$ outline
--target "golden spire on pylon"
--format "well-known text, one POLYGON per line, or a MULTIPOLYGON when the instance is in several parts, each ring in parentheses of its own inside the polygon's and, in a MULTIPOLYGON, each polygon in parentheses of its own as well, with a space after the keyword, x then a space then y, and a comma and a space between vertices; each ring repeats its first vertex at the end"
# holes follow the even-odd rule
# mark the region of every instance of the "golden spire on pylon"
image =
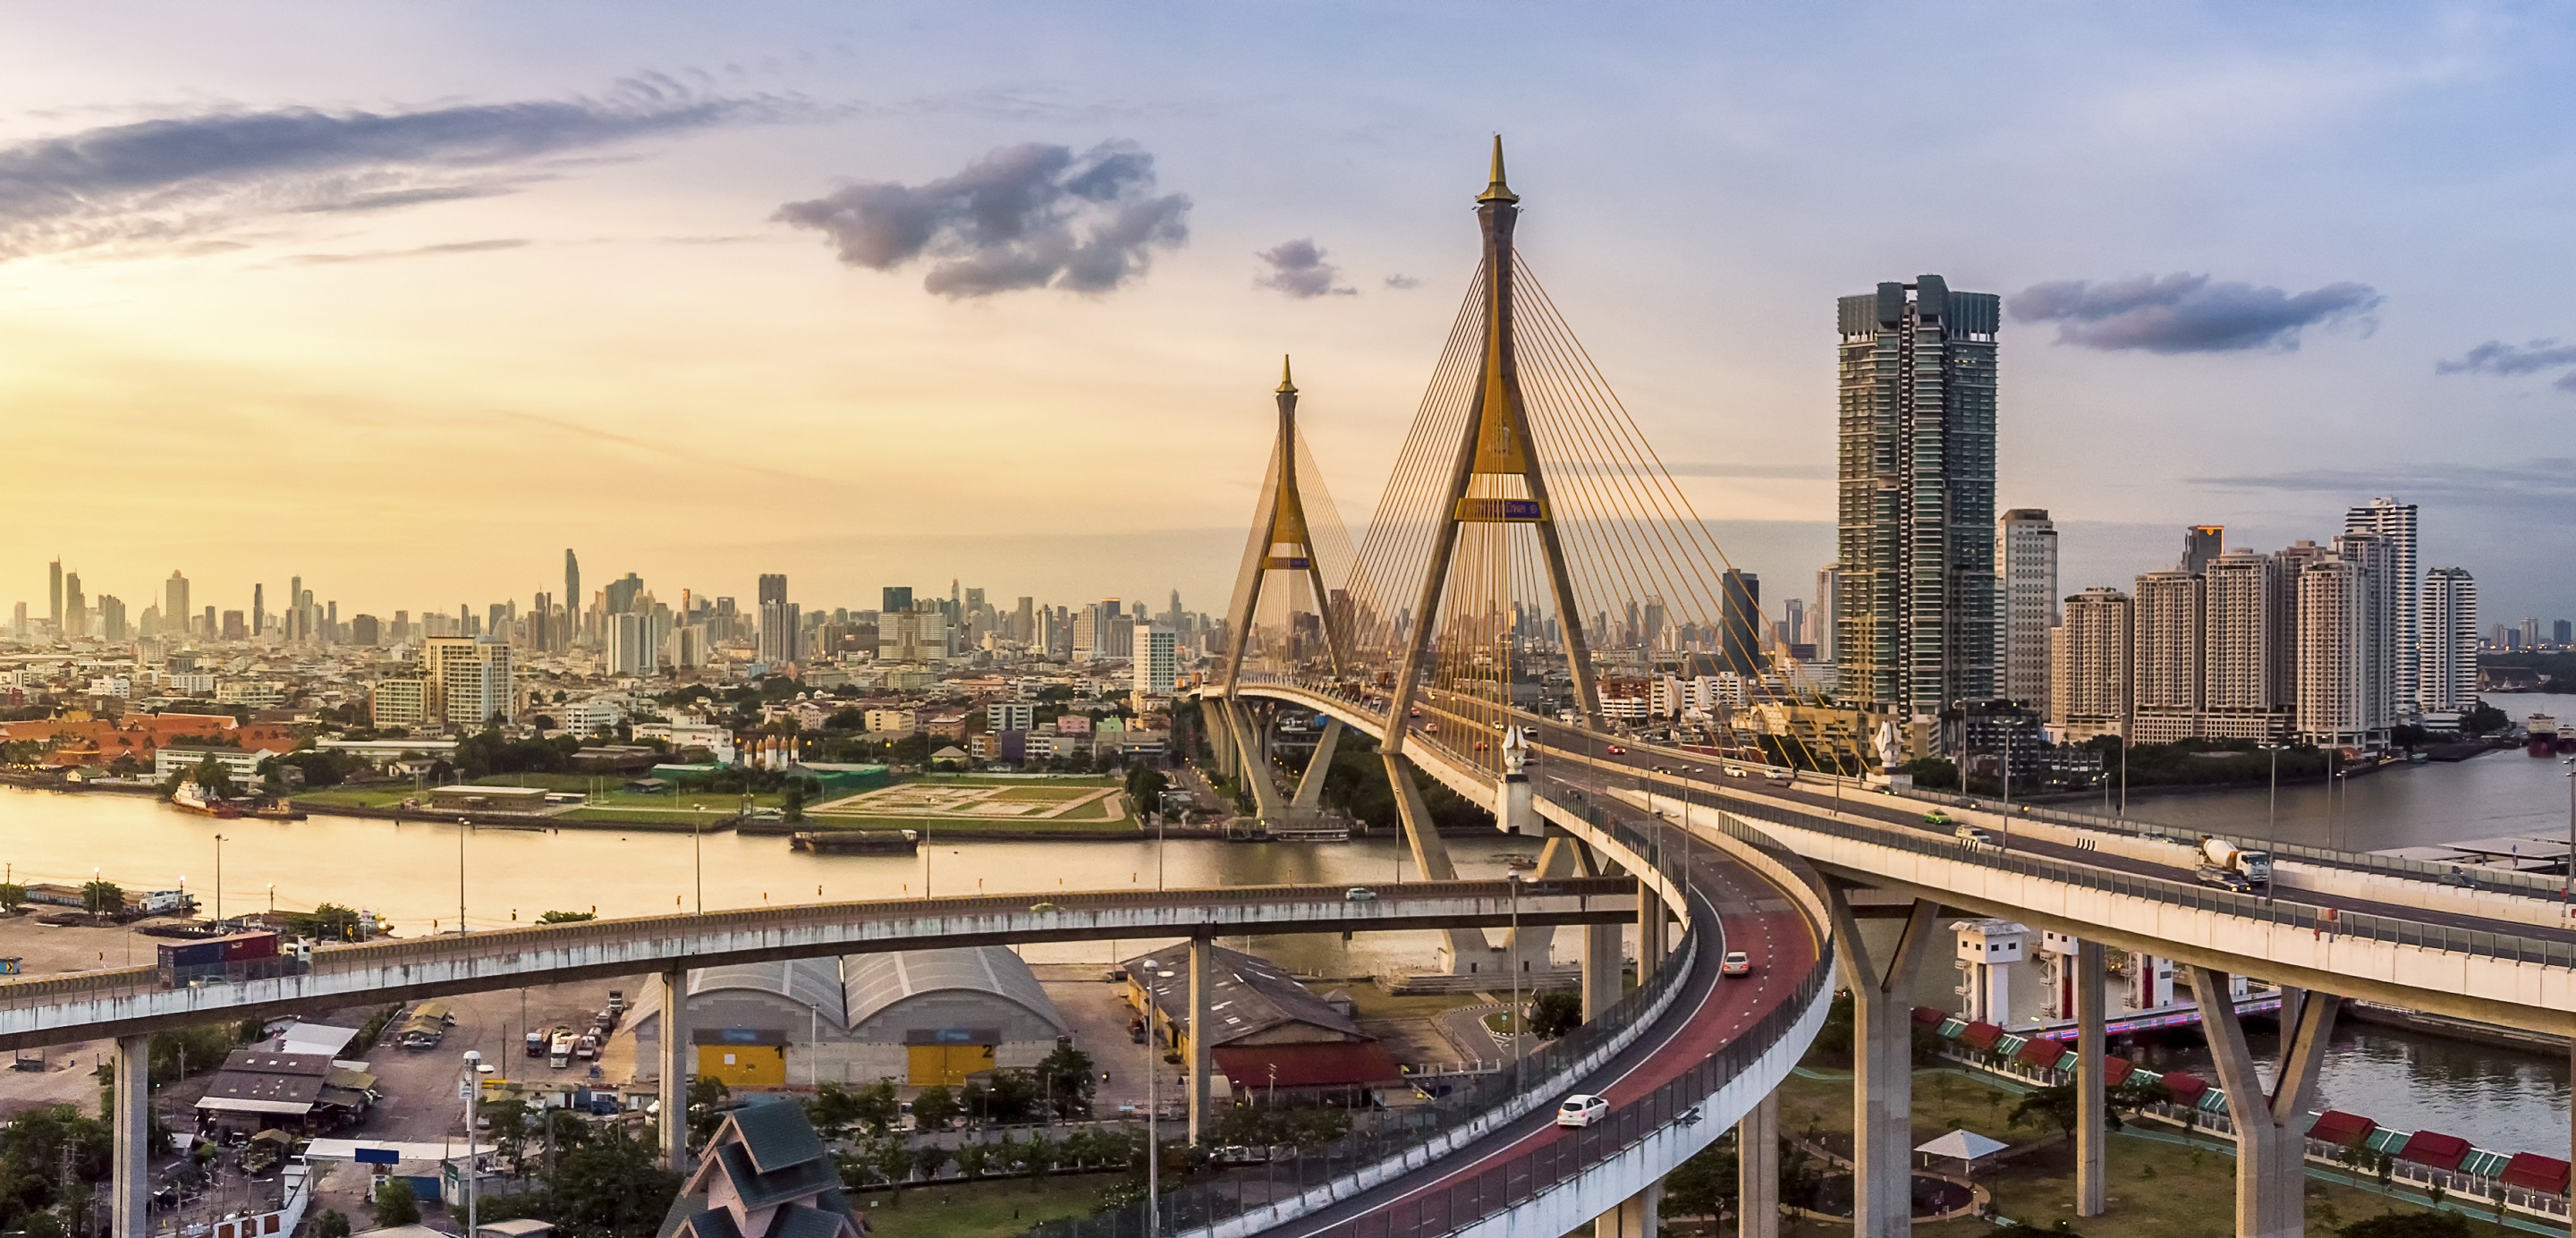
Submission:
POLYGON ((1279 394, 1293 394, 1297 392, 1290 375, 1289 355, 1283 354, 1282 382, 1276 390, 1279 394))
POLYGON ((1512 205, 1518 201, 1517 195, 1510 190, 1506 182, 1503 150, 1500 135, 1494 136, 1490 184, 1486 191, 1475 200, 1479 202, 1498 202, 1512 205))

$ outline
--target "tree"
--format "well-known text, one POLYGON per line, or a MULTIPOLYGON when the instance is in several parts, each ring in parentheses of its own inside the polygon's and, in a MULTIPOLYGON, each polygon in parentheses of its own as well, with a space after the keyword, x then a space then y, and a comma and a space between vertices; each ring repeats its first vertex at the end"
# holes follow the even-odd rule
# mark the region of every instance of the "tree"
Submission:
POLYGON ((352 1231, 351 1219, 336 1209, 326 1210, 315 1220, 315 1238, 348 1238, 352 1231))
MULTIPOLYGON (((2076 1084, 2066 1083, 2040 1088, 2023 1097, 2013 1110, 2008 1120, 2015 1126, 2027 1125, 2036 1127, 2046 1124, 2057 1126, 2064 1137, 2071 1139, 2080 1113, 2076 1084)), ((2106 1105, 2106 1120, 2110 1113, 2106 1105)))
POLYGON ((2434 1211, 2405 1211, 2388 1213, 2354 1222, 2340 1230, 2341 1238, 2468 1238, 2471 1232, 2465 1218, 2456 1214, 2434 1211))
POLYGON ((208 753, 201 760, 191 776, 208 794, 225 798, 235 797, 239 790, 226 767, 216 754, 208 753))
POLYGON ((781 792, 782 819, 789 822, 800 822, 805 820, 805 807, 807 800, 806 781, 790 779, 781 792))
POLYGON ((23 884, 13 883, 0 883, 0 914, 14 914, 27 902, 27 890, 23 884))
POLYGON ((953 1091, 944 1085, 933 1085, 920 1090, 913 1102, 913 1112, 920 1128, 924 1130, 945 1130, 954 1119, 962 1114, 962 1107, 953 1091))
POLYGON ((1091 1116, 1096 1085, 1096 1075, 1091 1058, 1068 1045, 1061 1045, 1038 1065, 1037 1072, 1043 1103, 1051 1108, 1054 1117, 1061 1120, 1078 1120, 1091 1116))
POLYGON ((1572 990, 1550 990, 1535 994, 1529 1003, 1526 1015, 1529 1030, 1540 1039, 1556 1039, 1572 1031, 1581 1023, 1582 1005, 1579 993, 1572 990))
POLYGON ((124 896, 120 887, 113 882, 102 879, 93 879, 83 885, 83 906, 92 916, 114 916, 122 913, 125 905, 124 896))
POLYGON ((844 1138, 861 1119, 853 1093, 837 1083, 827 1082, 819 1084, 815 1095, 804 1103, 809 1121, 821 1135, 828 1139, 844 1138))
POLYGON ((633 1128, 598 1127, 590 1138, 560 1153, 548 1184, 553 1201, 553 1221, 572 1238, 652 1238, 681 1184, 681 1175, 661 1168, 654 1143, 633 1128))
POLYGON ((373 1199, 374 1224, 378 1228, 418 1224, 421 1218, 419 1200, 410 1181, 399 1177, 390 1177, 377 1187, 373 1199))
POLYGON ((1739 1156, 1732 1142, 1710 1145, 1678 1167, 1665 1179, 1664 1209, 1673 1214, 1715 1220, 1735 1213, 1740 1197, 1739 1156))
POLYGON ((287 930, 294 935, 329 941, 352 941, 357 939, 361 918, 358 910, 335 903, 322 903, 311 913, 288 916, 286 924, 287 930))
POLYGON ((730 1098, 730 1090, 721 1080, 706 1076, 695 1076, 690 1083, 686 1118, 691 1146, 703 1146, 711 1139, 723 1119, 719 1110, 730 1098))
POLYGON ((856 1119, 865 1125, 870 1135, 882 1136, 893 1130, 900 1121, 900 1105, 893 1082, 889 1078, 880 1080, 851 1094, 851 1110, 856 1119))
POLYGON ((2129 1078, 2105 1091, 2105 1120, 2114 1128, 2122 1127, 2124 1116, 2133 1116, 2152 1105, 2168 1103, 2173 1099, 2170 1089, 2159 1079, 2150 1079, 2134 1072, 2129 1078))

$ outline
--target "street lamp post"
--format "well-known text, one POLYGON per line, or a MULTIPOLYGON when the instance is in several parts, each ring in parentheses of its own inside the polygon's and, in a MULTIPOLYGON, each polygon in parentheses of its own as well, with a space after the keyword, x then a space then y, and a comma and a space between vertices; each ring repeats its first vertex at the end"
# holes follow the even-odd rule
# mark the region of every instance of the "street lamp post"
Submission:
POLYGON ((223 920, 222 911, 222 871, 221 848, 227 837, 217 833, 213 838, 215 849, 215 922, 220 924, 223 920))
POLYGON ((466 1152, 462 1173, 467 1215, 466 1233, 471 1238, 478 1230, 479 1193, 476 1169, 476 1126, 480 1087, 481 1057, 479 1051, 469 1050, 464 1053, 466 1105, 466 1152))
POLYGON ((467 934, 466 911, 466 837, 471 827, 471 820, 467 817, 459 817, 458 822, 459 829, 458 882, 459 914, 458 918, 460 938, 467 934))

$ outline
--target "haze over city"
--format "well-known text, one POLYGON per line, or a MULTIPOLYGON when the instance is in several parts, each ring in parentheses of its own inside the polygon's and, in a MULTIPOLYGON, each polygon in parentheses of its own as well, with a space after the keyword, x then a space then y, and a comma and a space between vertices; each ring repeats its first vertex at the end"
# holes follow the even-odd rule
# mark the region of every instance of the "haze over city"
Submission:
POLYGON ((2562 25, 2515 6, 2357 12, 1880 10, 1869 20, 1735 8, 1592 19, 1533 7, 1474 23, 1449 10, 831 12, 643 6, 612 30, 519 8, 133 7, 106 14, 22 11, 0 21, 0 319, 19 342, 0 377, 16 479, 0 499, 0 596, 31 597, 55 554, 129 594, 178 566, 227 596, 299 571, 363 610, 526 594, 563 544, 670 585, 747 593, 745 554, 836 599, 962 575, 1004 593, 1208 598, 1250 503, 1275 355, 1298 354, 1311 436, 1347 521, 1363 522, 1473 259, 1453 196, 1488 132, 1505 131, 1537 203, 1522 245, 1694 500, 1734 554, 1774 578, 1812 570, 1830 519, 1831 297, 1923 270, 2005 294, 2002 495, 2104 529, 2067 540, 2068 579, 2117 581, 2166 557, 2174 525, 2214 521, 2283 538, 2374 492, 2423 504, 2428 556, 2476 570, 2497 614, 2576 610, 2551 545, 2576 518, 2554 425, 2570 400, 2553 202, 2569 191, 2562 25), (904 186, 905 206, 859 222, 862 186, 904 186), (101 460, 101 433, 148 441, 149 460, 101 460))

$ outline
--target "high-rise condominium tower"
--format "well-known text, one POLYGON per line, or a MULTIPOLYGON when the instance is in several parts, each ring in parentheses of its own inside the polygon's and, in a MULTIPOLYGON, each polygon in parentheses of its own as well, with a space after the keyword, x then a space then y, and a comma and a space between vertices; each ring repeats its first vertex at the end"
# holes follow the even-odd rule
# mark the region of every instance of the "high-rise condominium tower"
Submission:
POLYGON ((61 560, 57 557, 49 564, 49 619, 58 637, 63 635, 64 605, 64 573, 61 560))
POLYGON ((1996 695, 2044 711, 2050 704, 2050 632, 2058 622, 2058 538, 2046 509, 2014 509, 2004 513, 1998 524, 1996 567, 1999 603, 1996 695))
POLYGON ((787 577, 783 574, 762 574, 758 581, 759 621, 759 652, 762 660, 773 664, 798 662, 802 653, 799 647, 801 620, 800 607, 788 601, 787 577))
POLYGON ((2468 709, 2477 699, 2478 599, 2476 582, 2464 568, 2434 567, 2425 573, 2419 605, 2418 676, 2419 706, 2426 711, 2459 711, 2468 709))
POLYGON ((2131 738, 2142 743, 2167 743, 2197 734, 2204 702, 2205 604, 2203 576, 2177 570, 2149 573, 2136 577, 2132 700, 2136 722, 2131 738))
POLYGON ((1995 585, 1996 339, 2001 307, 1995 294, 1952 292, 1940 276, 1928 275, 1839 300, 1838 510, 1842 605, 1834 641, 1842 699, 1882 718, 1911 719, 1996 695, 1995 585))
POLYGON ((2223 552, 2224 525, 2195 525, 2187 527, 2184 553, 2180 565, 2180 571, 2197 574, 2205 571, 2208 564, 2223 552))
POLYGON ((1837 630, 1841 608, 1841 564, 1831 563, 1818 570, 1816 599, 1811 639, 1817 644, 1817 661, 1834 664, 1838 658, 1837 630))
MULTIPOLYGON (((190 603, 190 582, 175 568, 165 584, 164 622, 177 632, 186 632, 190 626, 192 607, 190 603)), ((204 636, 211 638, 216 633, 205 631, 204 636)))
POLYGON ((2133 603, 2128 593, 2098 586, 2065 598, 2062 622, 2052 635, 2052 717, 2073 741, 2125 733, 2131 711, 2131 662, 2133 654, 2133 603))
POLYGON ((2363 747, 2385 734, 2385 723, 2376 716, 2371 661, 2371 619, 2373 586, 2368 565, 2340 557, 2310 565, 2298 577, 2298 674, 2296 694, 2296 727, 2302 738, 2320 745, 2363 747))
POLYGON ((2273 557, 2238 548, 2218 555, 2204 567, 2207 651, 2204 658, 2204 719, 2200 734, 2218 738, 2275 740, 2286 724, 2291 682, 2285 670, 2290 663, 2279 634, 2293 630, 2295 600, 2283 583, 2273 557))
POLYGON ((2368 532, 2377 534, 2386 544, 2387 578, 2379 594, 2392 606, 2381 626, 2389 645, 2384 658, 2390 672, 2390 708, 2397 717, 2411 716, 2420 709, 2418 680, 2420 652, 2417 507, 2390 497, 2380 497, 2346 511, 2346 533, 2368 532))
POLYGON ((562 647, 570 648, 580 643, 583 637, 579 616, 583 595, 580 588, 580 572, 577 557, 573 549, 567 548, 565 555, 564 589, 565 627, 562 633, 562 647))

